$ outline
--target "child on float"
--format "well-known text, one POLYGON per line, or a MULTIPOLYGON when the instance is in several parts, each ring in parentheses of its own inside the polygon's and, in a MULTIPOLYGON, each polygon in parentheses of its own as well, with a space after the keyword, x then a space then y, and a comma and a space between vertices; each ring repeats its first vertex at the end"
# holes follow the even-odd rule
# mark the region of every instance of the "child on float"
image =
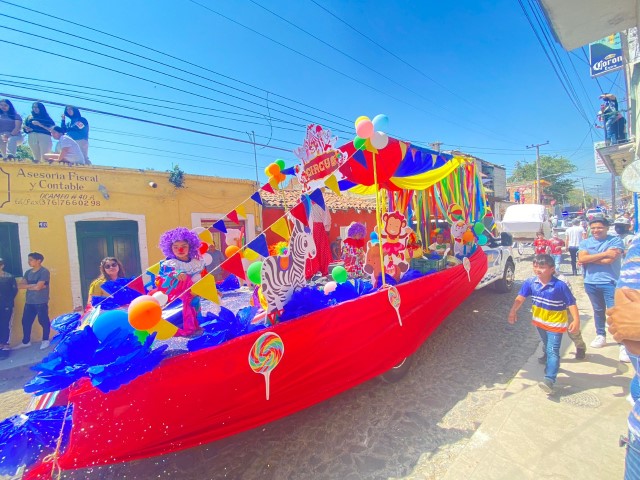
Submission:
POLYGON ((444 257, 447 250, 450 250, 450 244, 445 239, 445 235, 443 230, 439 228, 435 230, 436 235, 435 238, 435 242, 428 246, 430 252, 435 252, 439 257, 444 257))
POLYGON ((535 276, 528 278, 523 284, 518 295, 515 300, 508 316, 508 322, 513 325, 517 320, 517 312, 528 296, 532 298, 532 323, 537 329, 543 343, 544 352, 546 356, 545 377, 538 385, 547 394, 552 393, 559 369, 560 361, 559 351, 563 333, 567 331, 576 334, 580 329, 579 311, 576 304, 576 300, 568 285, 555 276, 555 263, 550 254, 539 254, 534 257, 533 264, 533 269, 535 276), (573 321, 569 323, 567 309, 573 321))
POLYGON ((199 297, 195 297, 190 291, 191 286, 202 278, 202 274, 206 276, 205 263, 199 252, 201 242, 197 234, 184 227, 179 227, 163 233, 160 239, 159 246, 166 258, 160 264, 158 288, 168 295, 169 302, 178 297, 182 299, 183 328, 179 329, 177 335, 182 336, 190 336, 201 332, 197 319, 197 311, 199 307, 199 297))

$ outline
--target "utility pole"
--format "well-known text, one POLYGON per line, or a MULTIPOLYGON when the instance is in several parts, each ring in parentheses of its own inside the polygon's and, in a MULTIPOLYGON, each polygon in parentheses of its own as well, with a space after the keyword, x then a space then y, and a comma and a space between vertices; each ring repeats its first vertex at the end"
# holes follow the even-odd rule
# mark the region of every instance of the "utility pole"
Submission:
POLYGON ((539 156, 540 157, 539 151, 539 147, 549 144, 548 139, 545 143, 539 144, 534 144, 530 146, 526 146, 527 149, 536 148, 536 203, 541 205, 540 172, 539 156))
POLYGON ((586 177, 580 177, 581 182, 582 186, 583 198, 583 208, 586 213, 587 208, 586 203, 586 195, 584 183, 584 178, 586 177))

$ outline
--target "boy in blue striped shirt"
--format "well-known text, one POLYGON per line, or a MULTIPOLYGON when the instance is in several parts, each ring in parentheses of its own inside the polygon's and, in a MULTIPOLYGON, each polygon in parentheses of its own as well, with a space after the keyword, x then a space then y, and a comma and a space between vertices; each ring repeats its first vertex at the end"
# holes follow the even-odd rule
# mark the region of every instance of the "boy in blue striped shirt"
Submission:
POLYGON ((537 329, 543 343, 544 351, 547 357, 544 380, 539 383, 539 387, 548 394, 552 393, 560 363, 559 350, 563 333, 568 330, 572 333, 577 333, 580 329, 579 313, 574 296, 567 284, 555 277, 555 263, 553 257, 547 253, 534 256, 533 269, 535 276, 525 280, 516 298, 509 314, 508 320, 511 325, 517 321, 517 312, 528 296, 532 297, 533 324, 537 329), (569 324, 567 309, 573 321, 569 324))

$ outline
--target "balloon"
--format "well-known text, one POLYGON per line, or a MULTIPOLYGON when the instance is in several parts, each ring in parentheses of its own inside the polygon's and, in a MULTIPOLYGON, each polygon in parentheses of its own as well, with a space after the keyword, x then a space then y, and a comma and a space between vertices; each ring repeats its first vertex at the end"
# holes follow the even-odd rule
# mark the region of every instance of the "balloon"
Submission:
POLYGON ((464 243, 468 243, 473 242, 475 238, 472 231, 467 230, 467 231, 464 232, 462 236, 462 239, 464 243))
POLYGON ((359 137, 364 138, 370 138, 374 132, 374 128, 373 123, 369 120, 361 120, 356 126, 356 132, 359 137))
POLYGON ((256 252, 248 248, 247 247, 244 251, 244 258, 245 258, 250 261, 254 261, 260 258, 260 255, 256 252))
POLYGON ((225 252, 225 256, 228 258, 232 256, 238 252, 240 248, 235 245, 230 245, 226 247, 225 252))
POLYGON ((168 297, 165 293, 161 291, 157 291, 152 294, 152 298, 162 307, 168 302, 168 297))
POLYGON ((261 282, 262 261, 258 261, 253 263, 248 267, 247 272, 247 277, 253 284, 259 285, 261 282))
POLYGON ((285 161, 282 159, 277 159, 274 163, 278 165, 280 169, 280 170, 284 170, 286 166, 285 161))
POLYGON ((356 136, 353 141, 353 144, 356 149, 360 150, 364 150, 366 147, 366 139, 356 136))
POLYGON ((154 297, 153 301, 140 302, 129 306, 128 312, 129 322, 131 326, 138 330, 148 330, 154 327, 162 318, 162 309, 154 297))
POLYGON ((486 244, 488 240, 487 236, 483 235, 485 234, 480 234, 478 238, 478 244, 481 245, 481 246, 486 244))
POLYGON ((375 131, 370 139, 372 146, 376 148, 377 149, 382 149, 386 147, 389 141, 388 137, 384 132, 380 131, 375 131))
POLYGON ((332 278, 338 283, 341 284, 346 282, 348 278, 348 274, 345 268, 341 266, 337 266, 335 267, 334 267, 331 273, 332 278))
POLYGON ((277 189, 275 190, 279 189, 279 183, 276 178, 271 177, 268 183, 273 187, 271 188, 277 189))
POLYGON ((137 337, 141 344, 145 344, 144 343, 146 339, 149 335, 149 332, 146 331, 134 330, 133 334, 137 337))
POLYGON ((481 235, 484 232, 485 228, 484 224, 480 223, 482 222, 478 222, 474 224, 473 230, 477 235, 481 235))
POLYGON ((332 292, 337 288, 337 284, 335 281, 331 281, 326 283, 323 289, 325 295, 327 295, 332 292))
POLYGON ((156 340, 166 340, 173 337, 177 333, 178 329, 177 327, 166 320, 162 319, 154 327, 147 330, 149 334, 157 333, 156 340))
POLYGON ((97 338, 102 342, 113 332, 117 330, 123 330, 129 332, 134 331, 129 323, 127 312, 123 310, 116 309, 116 310, 103 311, 95 320, 92 325, 93 331, 97 338))
POLYGON ((457 204, 451 204, 449 207, 449 214, 453 220, 457 221, 463 219, 463 215, 464 215, 462 207, 461 207, 457 204))
POLYGON ((380 131, 385 131, 388 129, 389 119, 385 114, 377 114, 372 120, 375 130, 380 131))
POLYGON ((211 264, 213 260, 213 259, 210 253, 205 253, 202 255, 202 259, 207 266, 211 264))
POLYGON ((151 295, 141 295, 130 302, 129 307, 130 309, 130 307, 139 303, 144 302, 150 301, 158 303, 158 301, 151 295))
POLYGON ((206 242, 202 241, 199 248, 198 249, 198 253, 199 251, 200 255, 205 255, 203 254, 207 253, 209 246, 206 242))
POLYGON ((264 172, 267 177, 270 177, 271 176, 270 171, 270 165, 266 167, 265 166, 264 172))
POLYGON ((279 173, 280 173, 280 168, 277 164, 273 163, 271 163, 267 168, 270 177, 272 177, 279 173))
POLYGON ((354 124, 357 129, 358 124, 362 121, 368 121, 370 120, 369 117, 365 116, 359 116, 356 120, 354 124))
POLYGON ((373 231, 370 234, 370 240, 371 238, 372 242, 376 242, 378 241, 378 237, 377 232, 373 231))
POLYGON ((375 149, 371 143, 371 139, 365 139, 365 150, 369 151, 370 152, 377 153, 377 149, 375 149))

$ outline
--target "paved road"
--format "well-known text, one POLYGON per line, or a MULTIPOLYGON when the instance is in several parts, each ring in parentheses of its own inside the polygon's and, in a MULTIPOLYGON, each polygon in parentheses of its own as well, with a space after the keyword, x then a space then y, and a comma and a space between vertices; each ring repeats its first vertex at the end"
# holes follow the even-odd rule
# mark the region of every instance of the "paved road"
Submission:
MULTIPOLYGON (((490 288, 475 292, 450 316, 416 354, 414 364, 408 375, 398 383, 387 384, 375 379, 320 404, 274 423, 215 443, 165 456, 127 464, 66 473, 64 479, 155 479, 159 478, 202 479, 334 479, 349 480, 372 479, 440 479, 450 463, 474 432, 491 408, 500 398, 507 384, 538 346, 538 337, 528 321, 521 321, 515 326, 508 325, 506 318, 515 294, 499 294, 490 288)), ((7 412, 4 405, 26 402, 26 397, 16 390, 18 382, 0 384, 0 412, 3 417, 16 412, 7 412)), ((517 279, 529 276, 531 272, 528 262, 517 267, 517 279)))

